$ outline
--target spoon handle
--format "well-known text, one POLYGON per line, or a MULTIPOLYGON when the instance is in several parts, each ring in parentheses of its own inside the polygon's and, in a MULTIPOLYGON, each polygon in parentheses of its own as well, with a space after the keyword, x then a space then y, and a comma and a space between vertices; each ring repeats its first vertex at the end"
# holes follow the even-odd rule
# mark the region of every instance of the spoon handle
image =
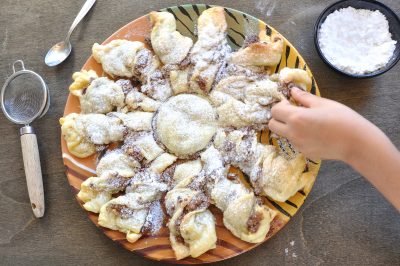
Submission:
POLYGON ((92 7, 96 1, 97 0, 86 0, 85 4, 82 7, 72 24, 68 32, 66 39, 66 41, 69 41, 70 36, 75 28, 79 23, 85 16, 92 7))

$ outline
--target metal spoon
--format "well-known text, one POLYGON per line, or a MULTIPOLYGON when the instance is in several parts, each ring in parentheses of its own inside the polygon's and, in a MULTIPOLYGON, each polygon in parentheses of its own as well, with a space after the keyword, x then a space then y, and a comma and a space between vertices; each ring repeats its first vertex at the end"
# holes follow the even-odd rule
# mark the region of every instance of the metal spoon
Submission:
POLYGON ((72 46, 69 39, 74 29, 85 16, 97 0, 87 0, 76 17, 71 26, 68 32, 67 36, 65 40, 54 45, 47 53, 45 57, 45 61, 46 65, 51 66, 55 66, 61 63, 68 57, 72 50, 72 46))

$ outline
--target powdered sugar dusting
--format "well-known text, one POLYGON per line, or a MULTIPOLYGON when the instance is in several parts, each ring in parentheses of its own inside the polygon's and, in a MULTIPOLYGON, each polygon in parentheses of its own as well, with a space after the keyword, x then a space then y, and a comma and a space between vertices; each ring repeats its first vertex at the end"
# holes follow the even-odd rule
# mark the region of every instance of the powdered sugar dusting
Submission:
POLYGON ((160 200, 158 200, 153 202, 150 206, 146 219, 145 223, 142 228, 141 232, 144 234, 149 235, 155 235, 161 228, 164 224, 165 216, 160 200))
POLYGON ((342 70, 348 73, 355 74, 364 74, 372 72, 386 65, 392 56, 397 42, 392 39, 387 18, 379 11, 374 11, 363 9, 356 9, 352 7, 348 7, 337 10, 327 17, 319 30, 319 37, 318 41, 322 51, 330 63, 342 70))

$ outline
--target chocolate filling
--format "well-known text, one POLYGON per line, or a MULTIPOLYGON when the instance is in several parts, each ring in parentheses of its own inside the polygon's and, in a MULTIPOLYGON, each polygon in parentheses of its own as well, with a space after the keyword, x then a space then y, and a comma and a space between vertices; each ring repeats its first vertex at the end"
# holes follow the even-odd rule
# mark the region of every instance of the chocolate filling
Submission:
POLYGON ((254 212, 249 218, 247 222, 247 227, 249 232, 252 233, 256 233, 258 230, 260 226, 260 223, 263 218, 263 214, 260 212, 254 212))

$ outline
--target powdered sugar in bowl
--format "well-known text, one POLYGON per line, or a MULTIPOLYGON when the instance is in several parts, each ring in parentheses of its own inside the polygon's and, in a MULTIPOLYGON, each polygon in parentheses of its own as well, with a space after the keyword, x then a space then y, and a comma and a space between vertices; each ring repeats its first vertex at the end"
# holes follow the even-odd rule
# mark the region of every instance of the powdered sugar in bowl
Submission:
POLYGON ((379 2, 372 0, 343 0, 335 3, 324 10, 318 19, 315 26, 315 43, 317 50, 323 61, 336 71, 348 76, 356 78, 362 78, 373 77, 382 74, 392 68, 400 60, 400 21, 396 14, 389 8, 379 2))

